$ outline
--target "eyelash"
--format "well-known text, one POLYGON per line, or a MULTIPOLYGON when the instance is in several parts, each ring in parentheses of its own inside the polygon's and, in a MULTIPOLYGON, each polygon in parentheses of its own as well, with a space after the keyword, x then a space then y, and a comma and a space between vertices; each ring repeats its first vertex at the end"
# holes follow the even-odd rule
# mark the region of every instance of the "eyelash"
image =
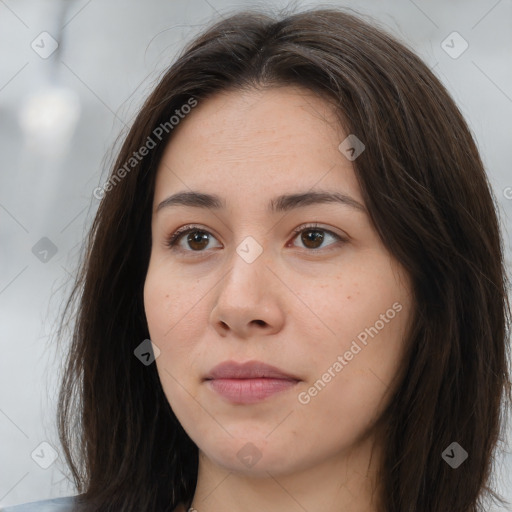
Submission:
MULTIPOLYGON (((185 225, 169 236, 164 244, 172 250, 190 253, 193 253, 198 256, 202 255, 207 250, 195 251, 188 249, 182 249, 176 246, 177 244, 182 237, 187 234, 195 231, 199 231, 211 235, 211 233, 197 225, 185 225)), ((295 239, 302 231, 321 231, 334 237, 339 242, 330 244, 327 246, 337 245, 341 242, 342 244, 348 240, 330 230, 323 228, 317 224, 309 224, 307 225, 302 225, 294 230, 292 239, 295 239)), ((317 249, 313 249, 303 248, 309 252, 318 252, 322 250, 321 248, 317 249)))

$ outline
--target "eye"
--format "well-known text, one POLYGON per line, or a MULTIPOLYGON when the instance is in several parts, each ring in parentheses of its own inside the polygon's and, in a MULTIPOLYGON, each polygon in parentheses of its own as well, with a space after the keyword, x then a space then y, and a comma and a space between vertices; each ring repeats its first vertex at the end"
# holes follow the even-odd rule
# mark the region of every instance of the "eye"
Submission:
MULTIPOLYGON (((200 253, 209 248, 210 237, 215 238, 211 233, 195 225, 187 225, 179 229, 170 236, 166 242, 166 246, 177 251, 200 253)), ((326 246, 332 245, 337 242, 344 243, 346 239, 329 230, 320 227, 315 224, 313 225, 301 226, 295 230, 293 239, 297 239, 298 235, 302 234, 300 239, 303 244, 303 248, 314 250, 320 250, 324 241, 329 237, 335 240, 326 246)))
POLYGON ((326 238, 325 234, 329 237, 333 238, 335 242, 326 245, 332 245, 337 242, 345 242, 345 239, 329 230, 322 228, 315 224, 316 225, 301 226, 294 231, 295 239, 300 233, 301 235, 300 240, 305 248, 315 250, 321 249, 321 247, 326 238))
POLYGON ((166 242, 166 245, 172 249, 191 252, 204 252, 201 250, 208 248, 208 244, 210 240, 211 233, 205 230, 203 230, 198 226, 186 225, 174 232, 166 242), (181 242, 185 235, 189 235, 185 239, 184 243, 188 245, 188 249, 182 246, 181 242))

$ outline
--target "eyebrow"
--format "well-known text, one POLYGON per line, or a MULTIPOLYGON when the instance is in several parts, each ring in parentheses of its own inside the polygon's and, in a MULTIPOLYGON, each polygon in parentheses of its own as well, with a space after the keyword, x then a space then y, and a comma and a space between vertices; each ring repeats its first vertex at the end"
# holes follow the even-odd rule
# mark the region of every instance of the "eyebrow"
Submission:
MULTIPOLYGON (((322 191, 308 191, 298 193, 281 195, 274 198, 269 201, 268 209, 272 213, 286 212, 291 210, 316 204, 336 203, 344 205, 366 213, 366 208, 356 200, 350 196, 342 193, 322 191)), ((164 208, 175 206, 183 206, 219 210, 227 207, 225 201, 217 195, 192 191, 182 191, 172 195, 160 202, 155 211, 155 214, 164 208)))

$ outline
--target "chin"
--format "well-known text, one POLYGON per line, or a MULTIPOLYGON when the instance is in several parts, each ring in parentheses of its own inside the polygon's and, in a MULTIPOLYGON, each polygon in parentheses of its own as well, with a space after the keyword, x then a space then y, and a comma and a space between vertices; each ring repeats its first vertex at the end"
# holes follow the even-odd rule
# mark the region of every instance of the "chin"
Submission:
MULTIPOLYGON (((246 429, 244 435, 239 437, 235 435, 231 438, 227 435, 220 439, 213 439, 205 442, 205 437, 202 438, 202 442, 198 445, 203 454, 216 465, 228 471, 254 477, 263 477, 268 478, 269 474, 273 476, 282 475, 293 472, 301 463, 294 460, 297 455, 296 445, 292 439, 287 443, 278 437, 271 439, 268 434, 251 436, 246 429), (290 457, 294 453, 294 458, 290 457)), ((305 460, 304 466, 308 465, 305 460)))

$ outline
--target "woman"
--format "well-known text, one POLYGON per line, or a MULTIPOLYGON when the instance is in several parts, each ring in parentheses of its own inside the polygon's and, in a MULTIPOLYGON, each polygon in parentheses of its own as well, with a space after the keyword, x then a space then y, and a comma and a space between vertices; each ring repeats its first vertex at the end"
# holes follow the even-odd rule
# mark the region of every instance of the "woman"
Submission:
POLYGON ((80 496, 57 500, 64 510, 105 511, 270 511, 473 512, 487 510, 486 497, 497 497, 490 487, 493 455, 504 429, 503 410, 510 398, 506 343, 510 319, 500 235, 493 196, 471 133, 445 88, 413 53, 388 35, 356 17, 334 9, 314 9, 276 20, 260 12, 239 13, 219 22, 191 42, 146 101, 125 140, 108 182, 94 192, 102 200, 88 239, 87 253, 67 311, 78 301, 76 325, 59 403, 61 440, 80 496))

